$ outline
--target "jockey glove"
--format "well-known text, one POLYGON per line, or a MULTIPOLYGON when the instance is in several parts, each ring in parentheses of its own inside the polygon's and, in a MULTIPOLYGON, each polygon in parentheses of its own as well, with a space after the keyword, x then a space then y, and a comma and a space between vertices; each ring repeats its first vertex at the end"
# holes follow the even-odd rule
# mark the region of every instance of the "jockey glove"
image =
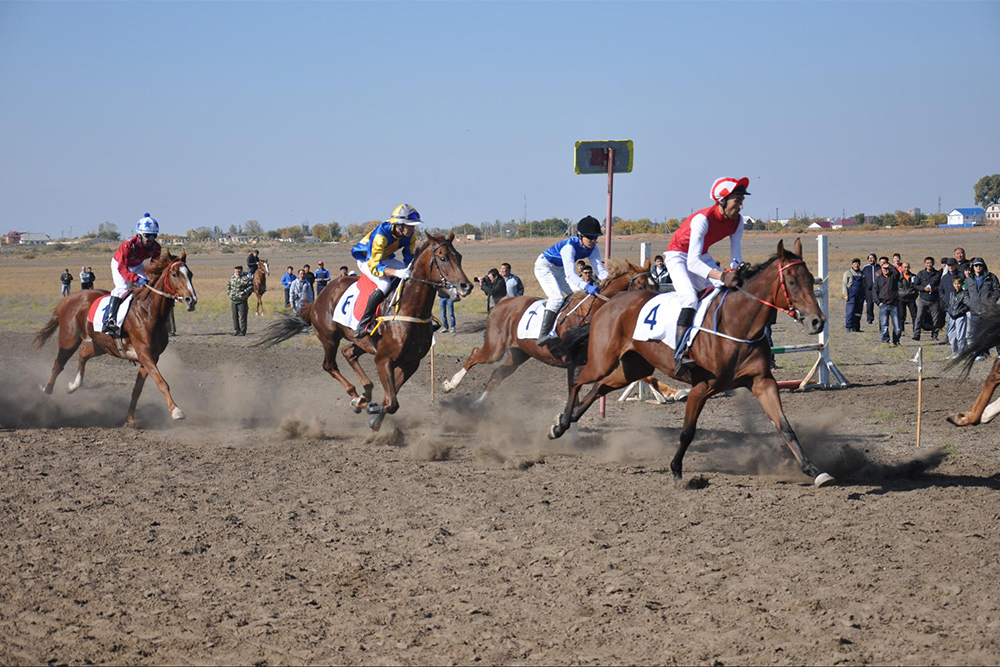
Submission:
POLYGON ((599 290, 597 286, 590 284, 585 285, 585 290, 589 295, 594 295, 598 294, 599 290))
POLYGON ((726 288, 737 288, 741 286, 742 280, 734 270, 730 270, 723 273, 723 283, 726 288))
POLYGON ((138 284, 143 286, 148 284, 148 280, 144 277, 140 276, 137 282, 138 284))
POLYGON ((410 270, 407 266, 402 269, 397 269, 395 272, 395 277, 401 280, 404 280, 410 277, 410 270))

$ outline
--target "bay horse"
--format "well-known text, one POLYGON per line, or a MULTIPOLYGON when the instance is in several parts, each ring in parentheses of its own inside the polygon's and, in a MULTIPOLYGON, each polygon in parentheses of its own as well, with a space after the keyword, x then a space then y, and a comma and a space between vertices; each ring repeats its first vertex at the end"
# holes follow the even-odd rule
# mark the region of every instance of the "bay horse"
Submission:
POLYGON ((256 296, 257 302, 255 309, 255 315, 264 316, 264 311, 262 304, 262 299, 267 289, 266 280, 269 273, 268 261, 265 259, 259 260, 258 267, 253 276, 253 294, 256 296))
POLYGON ((446 237, 427 232, 423 241, 415 248, 410 277, 403 281, 396 313, 380 315, 376 342, 370 336, 358 339, 353 330, 334 321, 333 314, 341 296, 358 278, 354 276, 337 277, 319 293, 313 303, 305 305, 297 316, 285 316, 265 329, 256 345, 272 346, 312 327, 324 348, 324 370, 341 383, 351 399, 352 410, 356 413, 366 410, 371 416, 369 424, 372 431, 378 431, 386 414, 394 414, 399 408, 397 394, 405 382, 416 370, 431 346, 433 331, 432 312, 435 298, 440 292, 457 301, 471 293, 473 287, 461 266, 462 255, 453 247, 454 233, 446 237), (373 355, 385 396, 382 403, 372 403, 373 384, 357 360, 365 353, 373 355), (359 395, 354 385, 339 371, 336 361, 336 353, 344 337, 351 343, 341 353, 361 381, 363 393, 359 395))
POLYGON ((168 326, 175 302, 182 302, 190 312, 195 309, 197 298, 193 282, 193 273, 186 264, 186 250, 178 258, 166 251, 146 267, 150 284, 132 289, 132 302, 121 326, 122 338, 118 339, 96 331, 87 316, 92 304, 110 292, 102 290, 79 291, 60 301, 48 323, 36 334, 32 345, 39 349, 58 330, 59 349, 49 381, 42 387, 44 393, 51 394, 57 377, 76 350, 80 348, 78 373, 66 390, 71 394, 83 384, 86 363, 92 358, 105 354, 137 362, 139 367, 125 421, 126 425, 134 424, 134 412, 147 375, 151 376, 165 397, 173 419, 183 419, 184 415, 172 398, 169 387, 157 367, 158 359, 169 343, 168 326))
MULTIPOLYGON (((1000 344, 1000 307, 993 304, 977 305, 979 318, 978 328, 972 342, 953 360, 949 363, 948 368, 962 366, 961 379, 965 380, 980 355, 987 355, 1000 344)), ((989 422, 1000 412, 1000 401, 989 403, 1000 381, 1000 357, 993 364, 973 405, 969 411, 956 413, 947 417, 948 422, 960 427, 989 422)))
POLYGON ((679 377, 674 370, 674 350, 660 341, 636 341, 633 335, 642 306, 656 295, 646 291, 620 293, 598 311, 590 324, 570 330, 563 341, 563 349, 584 365, 570 390, 565 408, 549 431, 549 438, 558 438, 581 417, 597 398, 648 375, 655 369, 677 379, 689 378, 692 388, 688 397, 679 445, 670 467, 675 480, 681 480, 683 456, 694 438, 698 419, 707 398, 719 392, 744 387, 752 391, 805 473, 814 479, 816 487, 834 482, 830 475, 821 472, 806 456, 783 412, 777 384, 770 369, 771 352, 764 330, 779 309, 803 325, 809 334, 818 334, 824 328, 825 318, 814 295, 814 279, 801 257, 801 242, 796 240, 793 253, 788 253, 779 240, 776 255, 760 265, 740 268, 743 287, 718 293, 710 305, 700 332, 694 339, 690 351, 696 363, 689 376, 679 377), (593 383, 593 387, 577 406, 576 401, 582 386, 593 383))
MULTIPOLYGON (((482 405, 489 393, 528 360, 534 358, 549 366, 568 369, 568 382, 570 387, 577 367, 568 360, 555 356, 548 346, 539 346, 534 338, 518 338, 517 332, 519 323, 526 310, 542 298, 536 297, 520 296, 501 299, 485 319, 485 343, 471 352, 461 369, 451 379, 442 383, 445 393, 454 391, 470 369, 478 365, 495 363, 506 355, 505 362, 494 370, 475 404, 482 405)), ((561 336, 574 327, 589 322, 594 313, 613 295, 623 291, 644 289, 657 291, 656 283, 650 281, 650 262, 648 258, 643 266, 638 266, 627 260, 607 259, 608 276, 599 285, 599 295, 592 296, 582 291, 573 293, 556 321, 556 333, 561 336)), ((680 392, 661 383, 656 383, 665 391, 668 398, 677 398, 680 392)))

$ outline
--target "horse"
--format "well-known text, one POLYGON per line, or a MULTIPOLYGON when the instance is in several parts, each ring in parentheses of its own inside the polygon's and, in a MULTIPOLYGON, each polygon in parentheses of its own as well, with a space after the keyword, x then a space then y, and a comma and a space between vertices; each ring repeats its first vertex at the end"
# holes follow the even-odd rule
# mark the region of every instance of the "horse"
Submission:
MULTIPOLYGON (((568 369, 568 380, 570 387, 577 367, 568 360, 555 356, 547 346, 539 346, 535 338, 525 339, 517 337, 518 325, 525 311, 541 298, 526 296, 503 298, 490 312, 485 321, 485 343, 471 352, 461 369, 451 379, 443 382, 443 390, 447 393, 455 390, 470 369, 478 365, 496 363, 507 353, 507 359, 493 371, 482 393, 474 404, 482 405, 488 395, 521 365, 533 357, 550 366, 568 369)), ((627 260, 609 259, 607 263, 608 275, 599 285, 599 295, 593 296, 581 291, 570 296, 556 323, 557 334, 561 336, 574 327, 589 321, 595 312, 615 294, 626 290, 641 289, 657 290, 656 284, 650 280, 650 263, 648 258, 643 266, 637 266, 627 260)), ((669 398, 679 398, 682 393, 659 382, 669 398)), ((481 325, 470 327, 476 331, 480 330, 481 325)))
POLYGON ((744 387, 752 391, 805 473, 813 478, 817 487, 834 482, 830 475, 821 472, 806 456, 783 412, 777 384, 770 369, 771 352, 764 330, 779 309, 803 325, 810 334, 817 334, 824 328, 825 318, 813 292, 815 281, 801 257, 801 241, 796 239, 793 253, 787 252, 779 240, 776 256, 755 267, 741 267, 739 275, 744 283, 740 289, 723 291, 715 296, 700 334, 693 340, 690 352, 697 365, 688 375, 680 376, 675 371, 673 350, 660 341, 638 341, 633 338, 640 310, 655 294, 645 291, 620 293, 595 314, 592 323, 568 331, 562 343, 563 350, 584 365, 570 390, 565 408, 549 431, 549 439, 558 438, 581 417, 597 398, 650 374, 655 369, 691 384, 678 448, 670 465, 675 481, 681 481, 683 456, 694 438, 698 419, 707 398, 721 391, 744 387), (593 382, 594 386, 577 406, 576 401, 582 387, 593 382), (714 320, 714 330, 707 328, 710 320, 714 320))
POLYGON ((135 408, 147 375, 151 376, 165 397, 173 419, 184 419, 184 414, 173 400, 169 387, 157 367, 158 359, 169 343, 168 324, 175 302, 183 302, 188 311, 194 311, 197 301, 192 272, 186 264, 186 250, 178 257, 166 252, 148 265, 149 284, 132 289, 132 303, 121 327, 122 336, 119 340, 105 333, 96 332, 87 315, 94 301, 110 293, 104 290, 79 291, 60 301, 47 324, 36 335, 32 344, 39 349, 58 330, 59 348, 50 379, 42 388, 43 393, 51 394, 57 377, 76 350, 80 349, 78 373, 67 389, 70 394, 82 386, 86 364, 91 358, 107 354, 139 363, 139 368, 125 421, 126 425, 133 425, 135 408))
MULTIPOLYGON (((949 363, 948 368, 962 366, 961 379, 966 379, 977 358, 982 355, 987 355, 1000 344, 1000 308, 992 304, 977 304, 979 321, 976 333, 971 343, 953 360, 949 363)), ((990 422, 1000 411, 1000 401, 989 403, 1000 381, 1000 357, 993 364, 970 411, 949 415, 946 420, 957 426, 961 427, 990 422)))
POLYGON ((257 302, 255 309, 255 315, 264 316, 264 311, 262 304, 262 298, 266 291, 266 279, 269 274, 268 260, 262 259, 258 262, 258 267, 253 276, 253 294, 256 296, 257 302))
POLYGON ((396 412, 399 407, 397 392, 418 367, 420 362, 430 349, 433 332, 432 312, 436 295, 445 294, 456 301, 470 294, 474 288, 461 267, 461 254, 453 247, 454 233, 446 237, 426 232, 426 238, 415 248, 410 277, 401 283, 397 312, 378 317, 377 343, 369 336, 358 339, 352 329, 333 321, 333 314, 341 296, 358 278, 354 276, 342 276, 332 281, 317 297, 315 302, 305 305, 297 316, 285 316, 265 329, 256 345, 272 346, 312 327, 324 348, 324 370, 341 383, 351 399, 351 408, 356 414, 366 410, 371 416, 369 426, 372 431, 378 431, 385 416, 396 412), (357 361, 365 353, 373 355, 385 396, 381 404, 372 403, 373 384, 357 361), (338 371, 336 353, 344 337, 352 344, 341 352, 362 383, 363 393, 359 395, 354 385, 338 371))

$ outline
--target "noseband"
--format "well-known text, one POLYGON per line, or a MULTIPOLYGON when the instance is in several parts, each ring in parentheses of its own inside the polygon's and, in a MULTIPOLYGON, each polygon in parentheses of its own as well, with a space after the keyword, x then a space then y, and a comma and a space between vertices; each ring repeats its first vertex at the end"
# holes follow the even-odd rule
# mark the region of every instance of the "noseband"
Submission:
POLYGON ((800 259, 787 264, 783 265, 780 257, 777 261, 779 277, 779 281, 775 289, 772 301, 777 301, 779 285, 789 307, 783 308, 771 302, 764 300, 749 292, 742 287, 738 287, 739 291, 762 304, 775 309, 784 313, 797 322, 801 322, 802 318, 801 313, 792 304, 785 281, 784 271, 799 264, 804 264, 804 260, 800 259))

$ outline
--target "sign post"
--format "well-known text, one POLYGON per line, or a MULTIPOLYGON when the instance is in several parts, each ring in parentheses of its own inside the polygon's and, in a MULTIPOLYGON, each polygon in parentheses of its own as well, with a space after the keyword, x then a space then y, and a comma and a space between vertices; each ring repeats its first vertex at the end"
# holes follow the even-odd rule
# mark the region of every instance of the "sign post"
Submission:
MULTIPOLYGON (((605 258, 611 258, 611 246, 613 195, 613 173, 631 173, 633 163, 633 143, 630 139, 622 141, 578 141, 575 145, 575 173, 580 174, 607 173, 607 201, 605 235, 605 258)), ((606 414, 606 397, 602 396, 600 400, 600 414, 603 419, 606 414)))

